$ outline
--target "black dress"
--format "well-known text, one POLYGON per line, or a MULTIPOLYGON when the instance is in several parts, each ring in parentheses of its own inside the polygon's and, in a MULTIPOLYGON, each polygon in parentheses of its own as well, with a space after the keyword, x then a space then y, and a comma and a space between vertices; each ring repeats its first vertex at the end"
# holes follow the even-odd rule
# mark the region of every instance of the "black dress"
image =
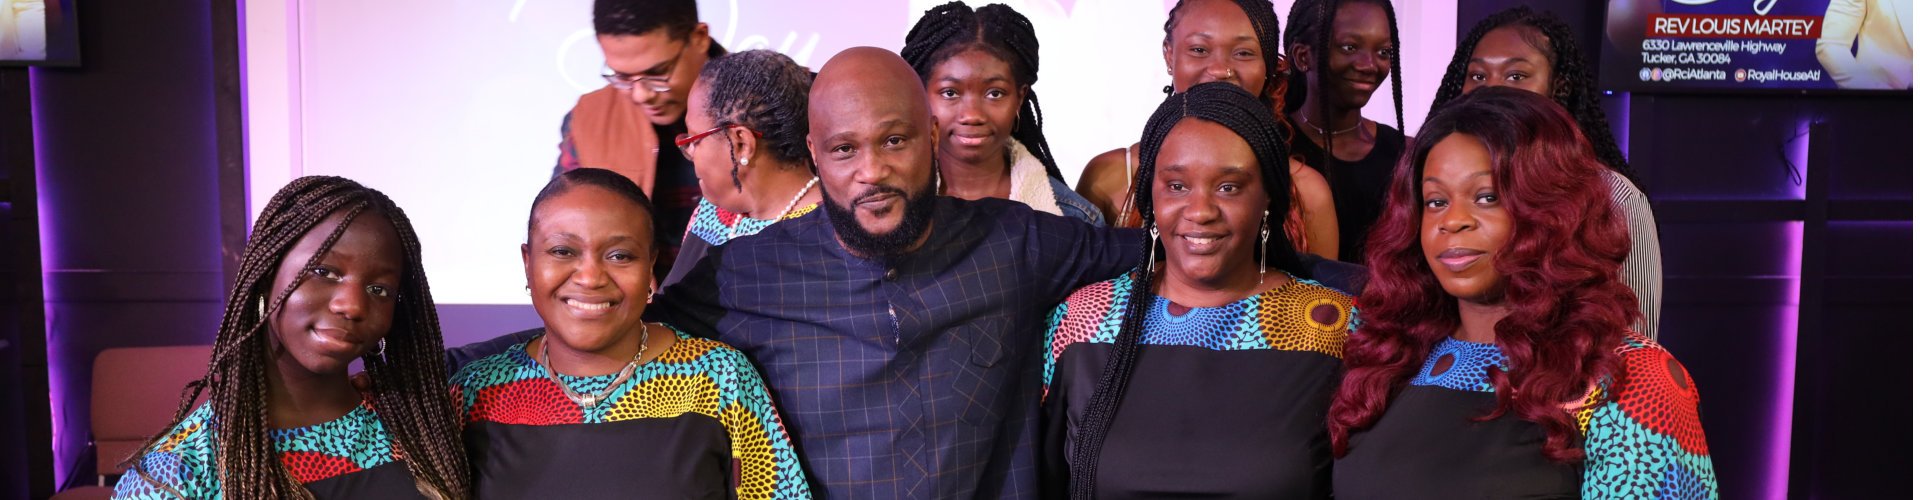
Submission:
POLYGON ((1422 368, 1391 401, 1376 423, 1351 435, 1348 454, 1335 462, 1334 493, 1340 500, 1399 499, 1716 499, 1717 482, 1697 415, 1698 395, 1683 367, 1656 344, 1635 334, 1628 336, 1619 351, 1624 362, 1623 383, 1601 384, 1588 396, 1586 407, 1573 410, 1586 460, 1572 464, 1551 462, 1542 451, 1544 429, 1510 412, 1489 421, 1474 422, 1494 409, 1496 398, 1487 370, 1506 370, 1506 356, 1496 345, 1445 339, 1435 346, 1422 368))
POLYGON ((1334 203, 1339 229, 1339 260, 1354 263, 1361 263, 1367 232, 1380 215, 1395 166, 1406 147, 1406 139, 1400 131, 1384 124, 1378 124, 1375 147, 1361 160, 1351 162, 1328 156, 1324 150, 1301 132, 1303 127, 1296 125, 1289 143, 1291 150, 1302 162, 1322 175, 1328 183, 1334 203), (1326 164, 1330 158, 1334 167, 1329 169, 1326 164))
MULTIPOLYGON (((1332 391, 1337 386, 1341 351, 1354 317, 1352 297, 1310 281, 1297 281, 1224 306, 1189 309, 1173 315, 1165 298, 1152 296, 1135 369, 1101 450, 1095 491, 1098 498, 1170 498, 1324 499, 1329 496, 1332 456, 1324 422, 1332 391)), ((1051 321, 1047 375, 1049 386, 1043 402, 1043 490, 1048 498, 1064 497, 1072 474, 1066 465, 1076 448, 1073 440, 1086 407, 1100 382, 1131 293, 1132 278, 1124 276, 1080 289, 1057 309, 1051 321)))

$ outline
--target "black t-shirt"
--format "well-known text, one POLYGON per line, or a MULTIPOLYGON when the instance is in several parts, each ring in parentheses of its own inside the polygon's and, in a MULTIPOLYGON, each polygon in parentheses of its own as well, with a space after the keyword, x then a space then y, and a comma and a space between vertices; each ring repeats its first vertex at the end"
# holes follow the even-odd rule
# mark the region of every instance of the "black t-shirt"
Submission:
POLYGON ((1304 128, 1296 125, 1289 144, 1292 152, 1301 157, 1301 161, 1324 176, 1332 194, 1339 226, 1339 260, 1354 263, 1362 263, 1367 234, 1373 224, 1380 216, 1394 168, 1406 147, 1406 139, 1400 131, 1384 124, 1378 124, 1375 147, 1362 160, 1350 162, 1331 157, 1300 130, 1304 128), (1330 159, 1334 168, 1326 168, 1330 159))
POLYGON ((694 166, 672 143, 676 135, 686 131, 683 124, 654 127, 663 144, 657 157, 655 185, 651 201, 654 205, 653 218, 658 252, 653 276, 666 277, 672 269, 689 222, 702 195, 694 166))

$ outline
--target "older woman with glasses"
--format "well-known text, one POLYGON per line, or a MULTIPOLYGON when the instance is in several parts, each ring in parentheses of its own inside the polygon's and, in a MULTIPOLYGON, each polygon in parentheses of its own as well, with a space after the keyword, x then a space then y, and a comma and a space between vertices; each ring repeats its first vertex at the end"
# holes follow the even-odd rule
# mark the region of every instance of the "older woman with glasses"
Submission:
POLYGON ((722 245, 734 238, 754 234, 776 222, 804 215, 819 206, 820 196, 806 141, 808 129, 808 93, 813 79, 809 71, 782 54, 764 49, 725 55, 707 63, 689 93, 686 121, 689 133, 678 136, 674 143, 693 165, 703 197, 694 211, 674 266, 662 281, 662 287, 678 282, 711 247, 722 245))

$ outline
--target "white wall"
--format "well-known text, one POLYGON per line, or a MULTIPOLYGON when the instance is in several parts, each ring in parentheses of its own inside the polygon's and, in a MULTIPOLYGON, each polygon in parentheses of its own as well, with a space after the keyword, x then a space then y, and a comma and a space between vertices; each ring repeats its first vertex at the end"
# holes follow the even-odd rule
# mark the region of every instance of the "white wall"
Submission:
MULTIPOLYGON (((525 302, 518 253, 530 199, 548 178, 557 153, 559 120, 579 95, 599 87, 600 55, 592 37, 590 0, 246 0, 245 6, 246 101, 251 212, 256 215, 271 195, 294 176, 322 174, 350 177, 389 194, 408 212, 419 232, 437 301, 452 304, 517 304, 525 302)), ((1095 154, 1135 142, 1168 81, 1159 48, 1169 0, 1007 0, 1033 21, 1041 41, 1042 70, 1038 85, 1048 137, 1070 182, 1095 154)), ((700 0, 701 13, 716 39, 731 50, 772 48, 814 68, 844 48, 866 44, 896 50, 917 16, 941 0, 866 0, 827 2, 779 0, 700 0)), ((1406 118, 1410 129, 1423 118, 1453 46, 1456 2, 1400 0, 1396 3, 1403 41, 1406 118)), ((1392 124, 1392 100, 1383 88, 1363 114, 1392 124)), ((1282 21, 1291 1, 1276 5, 1282 21)))

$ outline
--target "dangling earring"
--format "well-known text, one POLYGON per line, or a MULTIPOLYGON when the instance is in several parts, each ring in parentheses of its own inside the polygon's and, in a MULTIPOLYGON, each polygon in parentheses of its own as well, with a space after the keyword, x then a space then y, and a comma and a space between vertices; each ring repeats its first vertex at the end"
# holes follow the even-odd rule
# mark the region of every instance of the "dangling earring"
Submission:
POLYGON ((259 320, 263 322, 266 320, 267 312, 267 297, 262 294, 257 302, 257 316, 259 320))
POLYGON ((1151 279, 1155 258, 1159 237, 1159 233, 1157 229, 1157 223, 1149 225, 1149 233, 1152 239, 1148 242, 1149 248, 1149 259, 1144 263, 1147 273, 1146 279, 1151 279))
POLYGON ((1259 275, 1260 283, 1264 285, 1264 276, 1267 271, 1266 261, 1268 250, 1268 244, 1270 236, 1270 228, 1268 224, 1268 218, 1269 212, 1263 209, 1263 216, 1261 226, 1261 246, 1259 252, 1259 260, 1260 264, 1259 275))

